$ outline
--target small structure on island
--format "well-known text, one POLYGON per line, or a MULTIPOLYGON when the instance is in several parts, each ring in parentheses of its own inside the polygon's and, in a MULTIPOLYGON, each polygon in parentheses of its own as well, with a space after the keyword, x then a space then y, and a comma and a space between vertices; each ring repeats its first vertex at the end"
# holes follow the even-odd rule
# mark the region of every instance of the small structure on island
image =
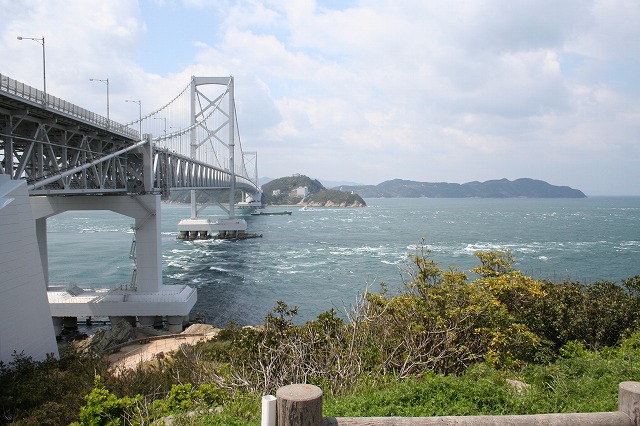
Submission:
POLYGON ((307 186, 303 186, 296 188, 294 191, 296 196, 304 198, 305 197, 309 194, 309 191, 307 186))

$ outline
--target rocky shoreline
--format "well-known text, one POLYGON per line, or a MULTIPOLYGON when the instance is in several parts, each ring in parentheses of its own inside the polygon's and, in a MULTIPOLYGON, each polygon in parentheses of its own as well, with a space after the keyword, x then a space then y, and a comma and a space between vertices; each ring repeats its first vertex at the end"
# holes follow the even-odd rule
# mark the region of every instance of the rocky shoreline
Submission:
POLYGON ((356 200, 352 202, 336 202, 329 200, 323 203, 321 202, 316 202, 312 201, 308 202, 303 201, 297 204, 300 206, 319 207, 367 207, 366 203, 356 200))

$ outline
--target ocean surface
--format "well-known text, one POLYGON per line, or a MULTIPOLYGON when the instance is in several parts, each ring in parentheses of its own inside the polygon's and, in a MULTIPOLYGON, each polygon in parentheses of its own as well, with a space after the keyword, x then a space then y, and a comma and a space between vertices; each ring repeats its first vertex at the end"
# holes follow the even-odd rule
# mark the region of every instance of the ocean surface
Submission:
MULTIPOLYGON (((401 271, 409 254, 415 254, 423 239, 433 259, 446 269, 451 265, 464 272, 478 265, 474 252, 508 248, 516 258, 515 267, 533 277, 558 281, 566 279, 590 283, 600 280, 619 281, 640 274, 640 197, 592 197, 585 199, 366 199, 367 208, 330 208, 270 207, 265 211, 291 210, 293 214, 280 216, 246 216, 250 232, 262 234, 262 238, 239 241, 177 241, 177 223, 191 214, 189 205, 162 204, 163 275, 165 284, 186 284, 198 288, 198 301, 191 315, 202 315, 207 323, 223 326, 233 321, 240 325, 259 324, 279 300, 300 308, 297 322, 304 322, 331 308, 344 312, 365 290, 378 291, 380 282, 385 282, 392 292, 402 287, 401 271)), ((109 212, 77 211, 65 213, 48 219, 49 270, 51 283, 64 283, 87 287, 107 288, 130 282, 133 268, 129 255, 133 236, 132 219, 109 212)), ((223 217, 222 210, 209 206, 200 216, 223 217)))

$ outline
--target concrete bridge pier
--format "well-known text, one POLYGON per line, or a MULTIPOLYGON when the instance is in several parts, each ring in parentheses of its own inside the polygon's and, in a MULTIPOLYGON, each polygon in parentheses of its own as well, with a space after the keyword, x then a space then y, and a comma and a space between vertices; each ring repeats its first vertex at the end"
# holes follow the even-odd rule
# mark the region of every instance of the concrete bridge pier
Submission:
MULTIPOLYGON (((111 317, 113 326, 115 321, 125 319, 135 325, 137 317, 142 326, 157 326, 158 318, 169 317, 187 318, 197 299, 197 294, 195 289, 185 285, 162 285, 161 218, 160 196, 152 194, 127 196, 112 196, 90 195, 59 197, 55 196, 31 196, 29 199, 36 224, 36 233, 40 258, 38 263, 44 270, 44 276, 48 278, 46 219, 57 214, 71 210, 103 210, 112 211, 133 218, 135 231, 136 277, 135 282, 117 283, 112 282, 103 284, 102 289, 92 288, 82 283, 71 286, 55 288, 46 284, 47 280, 42 280, 42 292, 46 287, 52 317, 66 318, 89 317, 111 317)), ((183 322, 171 319, 168 325, 175 331, 181 331, 183 322)), ((59 326, 59 320, 54 320, 54 325, 59 326)))
POLYGON ((51 353, 57 356, 58 352, 45 289, 45 281, 41 258, 41 251, 36 238, 36 228, 31 209, 27 186, 24 180, 11 180, 9 175, 0 174, 0 322, 4 325, 0 337, 0 361, 7 363, 12 361, 14 351, 32 356, 34 360, 42 360, 51 353))
POLYGON ((167 317, 168 329, 170 332, 177 333, 181 332, 183 330, 183 326, 187 323, 188 323, 188 316, 181 316, 177 315, 175 316, 169 316, 167 317))
POLYGON ((156 322, 156 316, 138 316, 138 320, 140 327, 145 328, 153 328, 156 322))
POLYGON ((141 215, 135 217, 136 244, 137 288, 137 292, 158 292, 162 284, 162 260, 160 222, 160 196, 137 196, 132 197, 138 205, 139 203, 143 211, 141 215))
POLYGON ((143 328, 153 328, 158 329, 163 327, 163 317, 159 315, 151 316, 137 316, 139 326, 143 328))

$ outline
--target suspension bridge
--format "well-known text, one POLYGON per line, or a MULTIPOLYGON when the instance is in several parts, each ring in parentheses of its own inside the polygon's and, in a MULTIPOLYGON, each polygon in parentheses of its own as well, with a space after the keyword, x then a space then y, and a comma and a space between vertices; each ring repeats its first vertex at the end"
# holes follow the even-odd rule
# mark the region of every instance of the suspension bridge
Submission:
MULTIPOLYGON (((0 327, 0 359, 15 350, 38 354, 57 351, 54 337, 64 329, 76 327, 78 317, 109 317, 113 323, 122 319, 149 328, 165 320, 171 330, 180 330, 197 299, 196 290, 188 286, 163 286, 160 238, 161 200, 178 197, 191 202, 191 216, 177 224, 180 238, 240 237, 246 235, 246 222, 236 214, 237 209, 260 208, 262 195, 258 184, 257 153, 243 150, 236 117, 233 77, 194 77, 180 93, 160 108, 143 116, 141 101, 135 101, 139 108, 138 118, 125 124, 115 122, 105 117, 0 74, 0 231, 3 237, 0 247, 0 312, 4 324, 13 324, 11 333, 0 327), (134 237, 131 253, 135 268, 130 282, 96 290, 82 288, 81 283, 71 286, 50 286, 48 275, 48 250, 56 248, 47 246, 47 218, 69 210, 109 210, 134 218, 134 237), (218 204, 229 217, 215 221, 197 216, 209 204, 218 204)), ((88 254, 80 261, 92 261, 88 254)))

